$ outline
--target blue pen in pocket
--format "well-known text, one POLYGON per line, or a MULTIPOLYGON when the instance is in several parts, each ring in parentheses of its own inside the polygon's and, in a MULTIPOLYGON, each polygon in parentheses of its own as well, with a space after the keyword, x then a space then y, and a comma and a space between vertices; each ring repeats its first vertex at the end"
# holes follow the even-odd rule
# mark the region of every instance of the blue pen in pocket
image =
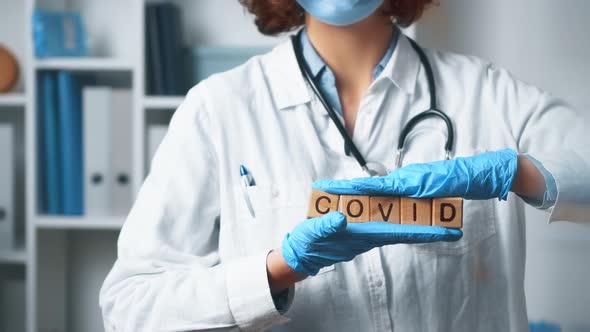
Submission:
POLYGON ((244 165, 240 165, 240 178, 242 186, 242 190, 245 202, 250 214, 253 218, 255 218, 255 214, 250 198, 248 191, 248 187, 255 185, 254 181, 252 177, 249 173, 247 169, 244 165))

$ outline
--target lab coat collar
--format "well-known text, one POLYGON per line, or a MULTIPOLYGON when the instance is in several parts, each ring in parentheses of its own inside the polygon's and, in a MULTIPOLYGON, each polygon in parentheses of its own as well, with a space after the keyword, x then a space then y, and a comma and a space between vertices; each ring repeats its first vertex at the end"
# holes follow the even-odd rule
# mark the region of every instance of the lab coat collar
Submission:
MULTIPOLYGON (((281 110, 297 105, 310 102, 312 92, 308 87, 299 69, 292 44, 290 39, 275 47, 268 55, 266 63, 266 73, 270 89, 277 106, 281 110)), ((377 80, 384 77, 389 79, 400 89, 409 95, 414 93, 421 64, 418 56, 405 35, 400 35, 397 46, 392 57, 377 80)))
POLYGON ((377 80, 384 77, 389 79, 401 90, 408 94, 412 94, 414 93, 421 65, 419 57, 415 50, 412 47, 407 37, 403 34, 401 34, 395 51, 389 62, 380 75, 377 80))
POLYGON ((268 79, 269 86, 277 107, 281 110, 297 105, 307 103, 311 101, 311 92, 308 88, 304 78, 301 73, 298 65, 290 37, 287 41, 283 42, 274 48, 268 55, 267 70, 266 74, 268 79))

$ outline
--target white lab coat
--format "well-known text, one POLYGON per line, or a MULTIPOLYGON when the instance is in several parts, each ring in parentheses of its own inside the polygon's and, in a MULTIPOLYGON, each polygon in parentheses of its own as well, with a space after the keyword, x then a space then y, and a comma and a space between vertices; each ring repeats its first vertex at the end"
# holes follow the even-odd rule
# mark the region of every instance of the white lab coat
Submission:
MULTIPOLYGON (((100 301, 107 331, 181 331, 205 329, 303 331, 527 331, 527 317, 524 289, 525 243, 524 202, 512 193, 507 201, 465 201, 463 237, 459 242, 385 246, 323 270, 320 274, 299 283, 292 289, 289 310, 283 315, 276 310, 270 294, 265 264, 268 251, 281 245, 284 236, 305 218, 312 181, 323 178, 348 178, 364 176, 354 158, 345 156, 343 139, 302 78, 290 42, 282 43, 266 55, 254 58, 238 68, 209 78, 192 89, 173 117, 169 130, 153 161, 153 167, 120 234, 118 258, 101 291, 100 301), (248 189, 257 216, 252 219, 243 200, 239 169, 241 163, 250 170, 257 184, 248 189)), ((455 156, 467 156, 508 147, 537 158, 554 176, 560 193, 548 220, 590 220, 590 158, 587 125, 580 112, 548 94, 513 78, 509 73, 477 58, 427 50, 435 74, 440 106, 454 121, 456 134, 455 156)), ((402 36, 393 57, 362 100, 353 139, 367 160, 382 162, 392 169, 400 130, 410 117, 428 108, 429 94, 423 68, 406 38, 402 36)), ((409 136, 404 164, 442 159, 446 133, 442 122, 432 119, 419 124, 409 136)))

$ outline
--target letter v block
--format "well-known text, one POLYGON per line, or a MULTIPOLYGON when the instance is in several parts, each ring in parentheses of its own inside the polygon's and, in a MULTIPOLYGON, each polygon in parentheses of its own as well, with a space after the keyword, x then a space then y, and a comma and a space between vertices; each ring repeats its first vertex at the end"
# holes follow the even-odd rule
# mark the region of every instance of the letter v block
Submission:
POLYGON ((463 218, 463 198, 438 198, 433 200, 432 207, 432 218, 434 226, 440 226, 450 228, 462 228, 463 224, 462 220, 463 218))
POLYGON ((335 195, 331 194, 321 191, 317 190, 313 190, 311 196, 308 208, 308 218, 313 218, 321 216, 334 211, 338 211, 339 195, 335 195))
POLYGON ((400 197, 384 196, 370 196, 370 221, 383 221, 396 224, 400 223, 400 197))

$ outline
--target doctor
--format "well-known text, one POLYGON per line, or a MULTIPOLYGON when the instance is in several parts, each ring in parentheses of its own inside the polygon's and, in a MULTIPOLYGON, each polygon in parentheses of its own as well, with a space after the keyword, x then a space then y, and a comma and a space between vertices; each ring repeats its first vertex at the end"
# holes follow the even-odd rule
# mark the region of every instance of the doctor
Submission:
POLYGON ((582 221, 590 215, 590 154, 583 114, 549 94, 515 79, 508 72, 476 58, 424 49, 437 87, 437 106, 453 121, 455 139, 450 160, 444 160, 444 144, 449 134, 441 119, 429 118, 416 125, 406 138, 402 168, 396 168, 395 154, 401 132, 408 120, 428 108, 431 96, 423 63, 411 43, 391 22, 404 26, 417 20, 430 0, 241 0, 256 17, 256 25, 264 34, 277 34, 304 27, 295 38, 229 72, 213 76, 193 88, 173 117, 168 133, 154 159, 152 169, 120 234, 118 258, 101 291, 100 302, 107 331, 183 331, 207 329, 256 331, 269 328, 280 331, 527 331, 527 317, 523 284, 525 260, 524 202, 548 211, 548 220, 582 221), (311 187, 337 193, 368 193, 418 197, 465 196, 463 232, 434 227, 416 227, 383 223, 347 224, 339 212, 319 218, 304 220, 311 187), (312 76, 363 158, 393 171, 377 178, 367 178, 336 125, 301 73, 295 52, 298 47, 312 76), (245 165, 254 181, 244 188, 239 165, 245 165), (253 207, 251 214, 245 196, 253 207))

